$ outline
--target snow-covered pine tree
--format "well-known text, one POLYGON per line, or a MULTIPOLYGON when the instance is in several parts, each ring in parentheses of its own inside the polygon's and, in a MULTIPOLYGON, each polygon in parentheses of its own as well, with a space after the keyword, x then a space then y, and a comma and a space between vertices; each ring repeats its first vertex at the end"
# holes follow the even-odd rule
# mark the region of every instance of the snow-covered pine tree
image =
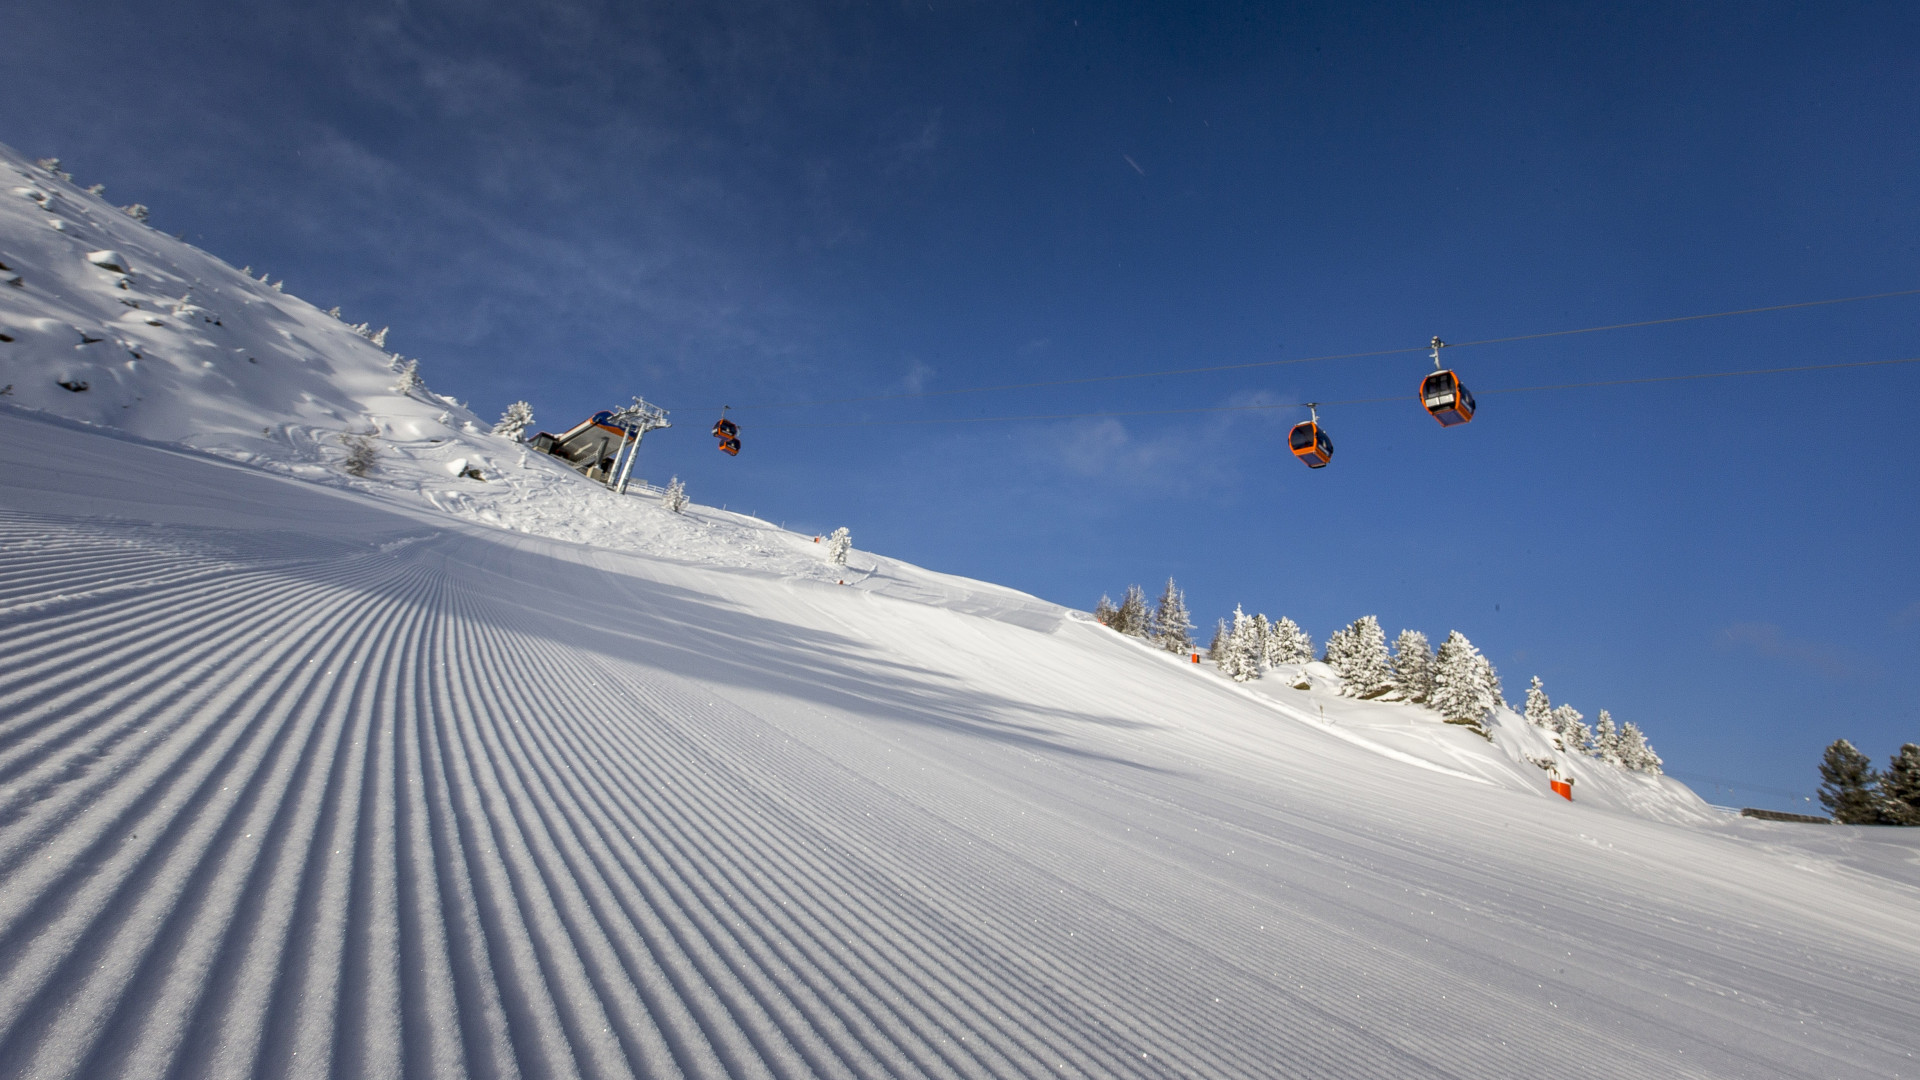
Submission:
POLYGON ((1152 615, 1152 636, 1162 648, 1171 653, 1182 654, 1190 652, 1193 646, 1191 632, 1194 628, 1184 601, 1184 593, 1178 589, 1173 578, 1169 578, 1152 615))
POLYGON ((830 564, 838 566, 846 566, 851 548, 850 530, 844 526, 838 528, 828 536, 826 552, 830 564))
POLYGON ((419 361, 415 359, 403 359, 397 354, 393 354, 392 365, 397 377, 393 390, 402 394, 410 394, 417 390, 422 390, 426 387, 419 373, 419 361))
POLYGON ((1376 617, 1368 614, 1335 635, 1343 639, 1337 663, 1331 637, 1329 641, 1329 663, 1342 678, 1342 694, 1365 699, 1381 696, 1394 687, 1392 666, 1384 634, 1376 617))
POLYGON ((1228 630, 1224 619, 1218 619, 1216 623, 1216 628, 1212 636, 1208 649, 1209 657, 1218 666, 1227 649, 1228 630))
POLYGON ((1230 628, 1225 631, 1224 638, 1213 659, 1220 672, 1239 683, 1259 678, 1261 673, 1259 646, 1253 621, 1237 604, 1230 628))
POLYGON ((137 202, 120 208, 122 212, 137 222, 146 223, 150 218, 150 209, 145 205, 137 202))
POLYGON ((1553 708, 1551 726, 1561 750, 1581 755, 1587 752, 1592 739, 1592 732, 1585 723, 1583 715, 1568 703, 1553 708))
POLYGON ((1401 700, 1418 703, 1426 700, 1431 690, 1433 657, 1430 644, 1424 633, 1412 630, 1402 630, 1395 640, 1393 650, 1392 675, 1396 696, 1401 700))
POLYGON ((1112 625, 1114 629, 1129 636, 1146 637, 1150 628, 1150 617, 1143 589, 1137 585, 1130 585, 1124 595, 1112 625))
MULTIPOLYGON (((1289 638, 1283 631, 1282 624, 1287 622, 1284 617, 1279 622, 1267 622, 1266 632, 1262 642, 1262 667, 1270 668, 1278 664, 1294 662, 1288 659, 1289 638)), ((1262 620, 1266 619, 1262 612, 1256 618, 1262 620)))
POLYGON ((1887 770, 1879 776, 1879 790, 1883 821, 1889 824, 1907 826, 1920 826, 1920 745, 1906 743, 1891 759, 1887 770))
POLYGON ((369 340, 377 347, 384 348, 390 327, 384 327, 380 330, 370 335, 369 340))
POLYGON ((1534 676, 1526 693, 1523 715, 1528 722, 1537 727, 1550 730, 1553 726, 1553 711, 1548 697, 1544 691, 1542 681, 1538 676, 1534 676))
POLYGON ((1882 818, 1882 809, 1876 788, 1877 777, 1867 756, 1855 748, 1848 740, 1841 739, 1828 746, 1819 769, 1823 782, 1818 793, 1822 805, 1826 807, 1834 821, 1843 824, 1877 824, 1882 818))
POLYGON ((1351 627, 1344 627, 1331 632, 1326 640, 1321 659, 1337 673, 1345 670, 1352 652, 1351 627))
POLYGON ((1619 766, 1624 764, 1620 751, 1619 732, 1608 710, 1601 709, 1593 733, 1590 751, 1591 755, 1609 764, 1619 766))
POLYGON ((1630 770, 1661 776, 1663 762, 1647 741, 1643 733, 1634 722, 1628 721, 1622 725, 1618 737, 1619 750, 1624 766, 1630 770))
POLYGON ((1488 665, 1468 639, 1458 631, 1451 631, 1440 647, 1435 659, 1433 686, 1427 703, 1448 722, 1468 726, 1485 735, 1484 720, 1496 704, 1495 692, 1488 679, 1488 665))
POLYGON ((1113 620, 1117 614, 1117 609, 1108 595, 1102 594, 1093 612, 1094 619, 1101 625, 1111 627, 1113 620))
POLYGON ((1273 638, 1271 626, 1263 613, 1255 613, 1251 620, 1251 642, 1256 669, 1263 672, 1269 666, 1266 659, 1270 651, 1273 638))
POLYGON ((1506 707, 1507 703, 1503 695, 1503 687, 1496 668, 1488 657, 1480 655, 1477 661, 1481 669, 1482 677, 1496 707, 1506 707))
POLYGON ((1312 639, 1301 627, 1288 617, 1283 616, 1271 626, 1270 637, 1274 643, 1271 647, 1269 663, 1304 664, 1311 662, 1316 654, 1312 639))
POLYGON ((684 485, 676 476, 672 477, 662 499, 662 504, 665 508, 674 513, 682 513, 689 502, 684 485))
POLYGON ((510 404, 492 430, 492 434, 509 438, 516 441, 523 439, 526 429, 533 424, 533 412, 529 403, 521 399, 510 404))

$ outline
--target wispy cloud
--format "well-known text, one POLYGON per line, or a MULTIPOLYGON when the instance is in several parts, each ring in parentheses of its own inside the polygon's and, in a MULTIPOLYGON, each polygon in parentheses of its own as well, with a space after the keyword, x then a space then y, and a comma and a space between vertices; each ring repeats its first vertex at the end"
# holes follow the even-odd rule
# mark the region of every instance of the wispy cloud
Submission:
POLYGON ((1803 666, 1829 678, 1836 679, 1848 678, 1869 671, 1871 666, 1846 656, 1838 647, 1830 644, 1788 638, 1777 624, 1752 622, 1730 624, 1721 631, 1720 643, 1723 648, 1742 648, 1762 656, 1803 666))

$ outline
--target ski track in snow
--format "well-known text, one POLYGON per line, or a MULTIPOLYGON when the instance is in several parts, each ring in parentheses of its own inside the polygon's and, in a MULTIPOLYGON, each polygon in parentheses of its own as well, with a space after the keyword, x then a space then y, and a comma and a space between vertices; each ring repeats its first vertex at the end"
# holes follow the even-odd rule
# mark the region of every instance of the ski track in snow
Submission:
POLYGON ((861 553, 835 568, 811 539, 708 506, 669 515, 650 493, 621 498, 501 436, 453 397, 398 385, 392 357, 360 328, 145 225, 0 145, 0 243, 12 278, 0 291, 0 669, 0 1077, 1529 1077, 1914 1077, 1920 997, 1920 832, 1783 825, 1717 818, 1685 786, 1562 756, 1581 801, 1552 798, 1530 759, 1552 752, 1538 731, 1503 713, 1486 741, 1409 706, 1353 701, 1272 678, 1239 686, 1026 595, 861 553), (376 437, 371 474, 345 475, 347 432, 376 437), (99 248, 125 254, 120 271, 91 261, 99 248))
MULTIPOLYGON (((7 415, 0 467, 35 482, 0 486, 0 1069, 9 1077, 481 1076, 486 1077, 1530 1077, 1913 1076, 1920 956, 1910 930, 1920 891, 1815 849, 1767 847, 1787 826, 1662 824, 1404 765, 1079 621, 977 614, 814 582, 587 549, 414 514, 375 501, 7 415)), ((899 592, 943 592, 894 566, 899 592)))

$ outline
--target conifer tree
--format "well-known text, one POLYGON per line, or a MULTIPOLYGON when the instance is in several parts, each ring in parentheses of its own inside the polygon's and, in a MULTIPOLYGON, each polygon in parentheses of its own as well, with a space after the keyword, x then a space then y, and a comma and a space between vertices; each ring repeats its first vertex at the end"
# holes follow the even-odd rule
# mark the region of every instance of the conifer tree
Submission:
POLYGON ((1321 659, 1325 663, 1337 673, 1343 672, 1347 666, 1352 652, 1351 627, 1344 627, 1331 632, 1326 640, 1321 659))
POLYGON ((1478 655, 1476 661, 1480 669, 1482 679, 1491 697, 1493 704, 1498 707, 1505 707, 1507 703, 1503 695, 1503 687, 1495 665, 1485 655, 1478 655))
POLYGON ((846 566, 851 549, 850 530, 844 526, 836 529, 828 537, 826 551, 829 563, 838 566, 846 566))
POLYGON ((1289 662, 1282 658, 1288 649, 1282 634, 1280 623, 1268 621, 1262 612, 1256 616, 1256 620, 1264 626, 1261 656, 1263 668, 1270 668, 1278 664, 1289 662))
POLYGON ((1093 612, 1096 622, 1102 625, 1111 627, 1113 620, 1117 613, 1117 609, 1108 595, 1103 593, 1093 612))
POLYGON ((671 480, 662 499, 662 503, 665 508, 674 513, 682 513, 690 501, 686 493, 684 485, 675 475, 671 480))
POLYGON ((526 430, 533 422, 533 412, 529 403, 523 400, 510 404, 492 430, 492 434, 509 438, 518 441, 522 439, 526 430))
POLYGON ((1822 781, 1818 797, 1835 821, 1842 824, 1877 824, 1881 819, 1881 804, 1875 789, 1877 778, 1869 758, 1854 747, 1848 740, 1839 739, 1827 748, 1820 766, 1822 781))
POLYGON ((1526 693, 1523 715, 1527 721, 1537 727, 1552 730, 1553 711, 1548 697, 1544 691, 1542 681, 1538 676, 1534 676, 1526 693))
POLYGON ((1891 759, 1887 770, 1879 777, 1879 791, 1884 821, 1889 824, 1908 826, 1920 826, 1920 745, 1906 743, 1891 759))
POLYGON ((1259 678, 1261 674, 1261 660, 1253 620, 1237 604, 1231 626, 1225 630, 1223 640, 1212 658, 1220 672, 1239 683, 1259 678))
POLYGON ((1216 620, 1216 627, 1208 648, 1209 657, 1218 666, 1227 649, 1228 630, 1224 619, 1216 620))
POLYGON ((392 388, 396 393, 411 394, 415 391, 425 389, 424 381, 419 372, 419 361, 415 359, 406 359, 395 353, 390 358, 390 367, 397 373, 397 380, 392 388))
POLYGON ((1146 637, 1150 628, 1149 623, 1150 618, 1143 590, 1139 585, 1130 585, 1126 591, 1111 626, 1118 631, 1129 636, 1146 637))
POLYGON ((1271 627, 1264 613, 1256 613, 1251 620, 1250 642, 1257 670, 1264 671, 1268 666, 1267 659, 1273 638, 1271 627))
POLYGON ((1404 630, 1396 637, 1393 648, 1392 677, 1397 696, 1402 700, 1418 703, 1425 702, 1431 691, 1433 672, 1433 655, 1429 641, 1423 632, 1412 630, 1404 630))
POLYGON ((1592 732, 1584 722, 1583 715, 1569 704, 1563 704, 1553 709, 1551 726, 1561 749, 1569 753, 1582 754, 1587 753, 1592 740, 1592 732))
POLYGON ((1643 732, 1630 720, 1622 725, 1618 737, 1619 752, 1624 766, 1630 770, 1661 776, 1663 762, 1646 740, 1643 732))
POLYGON ((1304 664, 1313 661, 1315 651, 1313 643, 1309 635, 1290 618, 1283 616, 1270 628, 1269 663, 1304 664))
POLYGON ((1329 639, 1329 663, 1342 678, 1342 694, 1363 699, 1377 697, 1393 688, 1393 672, 1383 632, 1376 617, 1368 614, 1334 635, 1342 640, 1336 655, 1333 637, 1329 639))
POLYGON ((1181 654, 1191 652, 1193 645, 1190 631, 1194 628, 1184 601, 1184 593, 1177 588, 1173 578, 1169 578, 1153 614, 1153 636, 1162 648, 1171 653, 1181 654))
POLYGON ((1489 680, 1489 665, 1465 636, 1457 631, 1451 631, 1440 647, 1435 659, 1433 684, 1428 703, 1449 722, 1473 727, 1485 735, 1484 720, 1496 705, 1495 691, 1489 680))
POLYGON ((1607 710, 1601 709, 1593 733, 1590 753, 1595 757, 1609 764, 1618 766, 1624 764, 1620 753, 1619 734, 1615 724, 1607 710))

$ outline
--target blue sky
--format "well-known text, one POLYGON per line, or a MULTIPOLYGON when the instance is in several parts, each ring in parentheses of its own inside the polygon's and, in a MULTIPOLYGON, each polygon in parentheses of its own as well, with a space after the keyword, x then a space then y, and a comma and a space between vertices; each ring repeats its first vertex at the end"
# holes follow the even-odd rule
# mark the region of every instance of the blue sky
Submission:
MULTIPOLYGON (((1483 397, 1479 420, 1444 432, 1410 401, 1327 408, 1335 464, 1310 474, 1281 445, 1297 410, 950 424, 920 421, 1409 397, 1429 363, 1418 353, 1022 390, 795 407, 768 406, 1412 347, 1919 287, 1920 12, 1908 5, 1176 5, 427 3, 78 5, 26 0, 0 13, 9 55, 0 139, 154 209, 153 223, 391 335, 434 385, 492 413, 525 396, 548 427, 642 394, 672 409, 677 428, 649 438, 641 472, 684 477, 693 496, 810 530, 849 524, 860 546, 1088 608, 1101 593, 1176 577, 1207 624, 1237 604, 1302 621, 1316 638, 1364 613, 1438 637, 1460 628, 1496 661, 1512 699, 1538 673, 1555 699, 1641 723, 1673 769, 1717 802, 1804 808, 1822 746, 1847 736, 1879 760, 1920 733, 1912 675, 1920 645, 1920 576, 1914 564, 1920 365, 1483 397), (728 460, 703 435, 722 403, 736 405, 746 451, 728 460)), ((1447 357, 1475 390, 1920 356, 1920 296, 1453 350, 1447 357)))

